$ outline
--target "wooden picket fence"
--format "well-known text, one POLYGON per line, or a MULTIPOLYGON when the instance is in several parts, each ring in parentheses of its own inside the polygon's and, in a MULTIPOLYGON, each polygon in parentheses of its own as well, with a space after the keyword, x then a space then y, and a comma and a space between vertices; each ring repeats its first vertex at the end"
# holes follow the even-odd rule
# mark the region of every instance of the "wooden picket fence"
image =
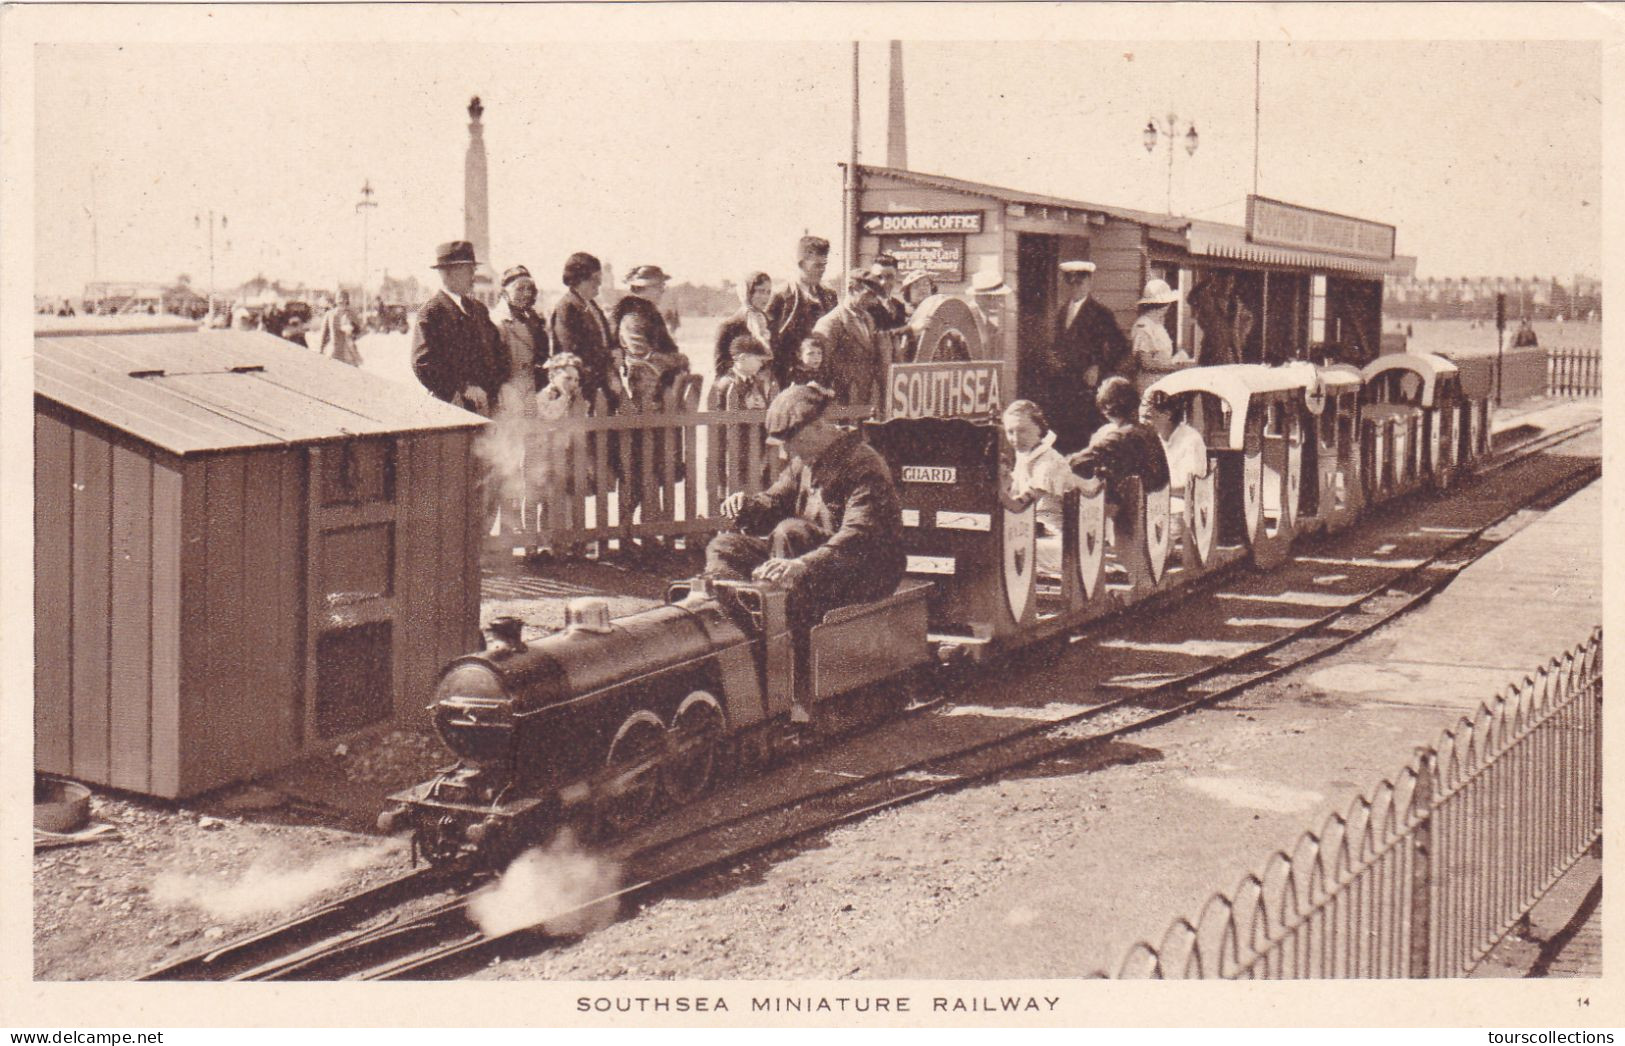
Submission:
MULTIPOLYGON (((772 482, 784 465, 776 449, 765 444, 765 410, 713 411, 701 409, 701 376, 689 375, 663 393, 657 412, 608 414, 601 395, 591 416, 537 423, 525 442, 525 496, 501 501, 496 524, 485 542, 488 551, 579 553, 596 544, 599 555, 625 546, 631 538, 663 544, 687 544, 706 539, 722 527, 716 506, 732 491, 758 492, 772 482)), ((854 424, 872 415, 869 407, 832 407, 827 416, 836 421, 854 424)))
POLYGON ((1595 349, 1549 348, 1547 352, 1548 374, 1547 390, 1549 395, 1572 396, 1589 396, 1601 394, 1601 351, 1595 349))

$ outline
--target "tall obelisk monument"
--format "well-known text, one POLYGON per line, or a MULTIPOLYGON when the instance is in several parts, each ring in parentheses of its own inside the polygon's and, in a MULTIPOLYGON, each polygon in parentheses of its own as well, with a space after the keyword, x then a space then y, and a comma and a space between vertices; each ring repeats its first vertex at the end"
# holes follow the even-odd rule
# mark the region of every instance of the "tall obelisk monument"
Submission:
POLYGON ((478 264, 475 274, 474 294, 489 305, 495 290, 490 252, 487 165, 481 118, 483 110, 479 96, 471 98, 467 111, 470 117, 468 145, 465 158, 464 238, 473 244, 478 264))

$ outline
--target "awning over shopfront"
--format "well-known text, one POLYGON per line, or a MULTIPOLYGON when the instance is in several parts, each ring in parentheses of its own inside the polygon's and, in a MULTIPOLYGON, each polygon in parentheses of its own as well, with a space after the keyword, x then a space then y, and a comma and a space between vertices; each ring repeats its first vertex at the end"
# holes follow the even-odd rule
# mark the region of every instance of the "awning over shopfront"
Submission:
POLYGON ((1245 227, 1191 219, 1186 234, 1188 251, 1192 255, 1250 263, 1322 270, 1331 273, 1345 273, 1371 278, 1387 276, 1406 277, 1414 275, 1416 263, 1415 257, 1397 256, 1390 260, 1367 259, 1332 253, 1258 244, 1248 241, 1245 227))

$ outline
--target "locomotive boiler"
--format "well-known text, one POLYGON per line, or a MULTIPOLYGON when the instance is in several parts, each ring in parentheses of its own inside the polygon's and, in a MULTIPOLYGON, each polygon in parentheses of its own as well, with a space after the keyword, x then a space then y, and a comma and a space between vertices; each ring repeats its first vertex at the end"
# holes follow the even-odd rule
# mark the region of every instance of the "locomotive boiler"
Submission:
POLYGON ((770 584, 699 580, 673 585, 669 604, 611 621, 605 601, 589 597, 570 604, 565 630, 527 644, 518 619, 497 619, 487 649, 452 660, 442 672, 430 709, 437 732, 459 760, 427 781, 392 796, 378 826, 388 834, 410 828, 415 856, 440 864, 470 855, 497 861, 574 818, 613 832, 630 830, 662 803, 683 804, 705 794, 722 762, 740 754, 763 759, 794 745, 854 707, 854 697, 876 698, 864 707, 883 711, 906 699, 905 676, 927 662, 925 584, 906 581, 884 601, 837 608, 807 630, 791 627, 786 591, 770 584))

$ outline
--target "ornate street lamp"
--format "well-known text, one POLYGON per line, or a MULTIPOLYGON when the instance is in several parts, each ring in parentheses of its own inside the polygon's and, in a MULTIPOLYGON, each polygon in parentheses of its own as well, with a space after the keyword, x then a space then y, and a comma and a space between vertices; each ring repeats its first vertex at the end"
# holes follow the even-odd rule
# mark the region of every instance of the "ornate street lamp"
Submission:
MULTIPOLYGON (((1172 215, 1172 186, 1175 138, 1179 136, 1177 130, 1177 115, 1171 111, 1167 114, 1165 123, 1160 122, 1156 116, 1150 118, 1142 133, 1142 141, 1147 152, 1154 152, 1159 138, 1165 136, 1168 140, 1167 212, 1172 215)), ((1199 137, 1193 123, 1189 123, 1184 139, 1185 149, 1188 155, 1193 157, 1199 145, 1199 137)))

